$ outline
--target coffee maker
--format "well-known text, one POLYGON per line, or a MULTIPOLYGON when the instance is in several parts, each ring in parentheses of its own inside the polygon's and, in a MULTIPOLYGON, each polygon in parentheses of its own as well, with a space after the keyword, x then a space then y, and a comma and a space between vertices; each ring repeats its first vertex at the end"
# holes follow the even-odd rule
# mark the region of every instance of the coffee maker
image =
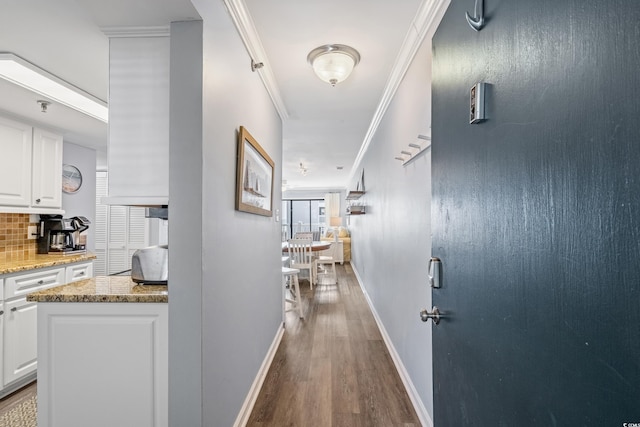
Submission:
POLYGON ((40 221, 38 239, 38 254, 74 254, 87 252, 85 245, 80 243, 79 234, 89 228, 90 221, 86 217, 78 216, 71 218, 63 218, 62 215, 48 215, 40 214, 40 221))

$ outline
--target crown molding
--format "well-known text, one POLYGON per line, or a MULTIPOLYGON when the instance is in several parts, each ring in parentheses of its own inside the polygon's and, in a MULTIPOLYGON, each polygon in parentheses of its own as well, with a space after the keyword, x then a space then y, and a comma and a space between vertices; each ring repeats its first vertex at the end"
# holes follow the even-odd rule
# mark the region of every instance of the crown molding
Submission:
POLYGON ((144 37, 170 37, 170 26, 147 26, 115 27, 102 27, 101 30, 108 38, 121 38, 144 37))
POLYGON ((243 0, 224 0, 224 3, 231 16, 251 59, 257 63, 263 63, 264 66, 255 70, 259 75, 263 82, 281 119, 286 120, 289 116, 275 79, 270 67, 268 59, 260 38, 255 27, 253 20, 243 0))
POLYGON ((436 29, 441 17, 452 0, 423 0, 409 28, 393 67, 381 98, 349 175, 347 186, 353 181, 357 170, 387 110, 416 54, 429 31, 436 29))

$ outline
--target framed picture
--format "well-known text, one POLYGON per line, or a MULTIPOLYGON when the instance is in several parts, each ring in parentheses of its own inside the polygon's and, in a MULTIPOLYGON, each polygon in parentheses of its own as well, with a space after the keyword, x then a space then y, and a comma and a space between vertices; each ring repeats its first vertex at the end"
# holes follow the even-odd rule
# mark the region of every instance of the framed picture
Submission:
POLYGON ((239 129, 237 162, 236 210, 267 216, 272 216, 273 211, 272 206, 274 171, 274 162, 259 144, 243 126, 239 129))

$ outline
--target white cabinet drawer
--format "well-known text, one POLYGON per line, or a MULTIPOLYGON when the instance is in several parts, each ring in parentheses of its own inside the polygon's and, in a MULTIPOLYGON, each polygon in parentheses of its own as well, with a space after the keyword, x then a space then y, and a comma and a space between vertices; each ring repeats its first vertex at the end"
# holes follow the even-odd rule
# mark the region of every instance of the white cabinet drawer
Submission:
POLYGON ((5 277, 5 294, 4 296, 5 300, 18 296, 22 296, 32 292, 59 285, 63 284, 65 279, 65 268, 55 268, 53 269, 36 270, 30 273, 20 274, 5 277))
POLYGON ((72 265, 66 268, 66 278, 65 282, 68 283, 74 282, 85 279, 91 278, 93 275, 93 262, 87 262, 89 263, 84 263, 72 265))

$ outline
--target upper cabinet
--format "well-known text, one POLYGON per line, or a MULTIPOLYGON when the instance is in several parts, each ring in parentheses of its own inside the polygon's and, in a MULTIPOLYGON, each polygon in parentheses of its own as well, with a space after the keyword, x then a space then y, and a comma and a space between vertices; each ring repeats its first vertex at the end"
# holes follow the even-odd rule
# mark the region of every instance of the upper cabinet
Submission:
POLYGON ((168 205, 169 185, 169 97, 170 39, 167 31, 166 36, 156 34, 152 36, 109 33, 110 41, 109 100, 109 127, 108 168, 109 172, 108 195, 102 203, 118 205, 168 205))
POLYGON ((61 136, 53 133, 32 127, 23 123, 0 117, 0 146, 2 154, 0 158, 0 212, 33 213, 61 213, 61 192, 63 140, 61 136))
POLYGON ((34 207, 45 208, 56 208, 60 209, 62 204, 62 173, 63 151, 63 140, 61 136, 53 133, 36 128, 34 128, 33 135, 33 151, 32 156, 33 160, 31 205, 34 207))
POLYGON ((32 127, 25 124, 6 119, 0 117, 0 145, 2 153, 0 157, 0 206, 6 206, 29 207, 31 203, 31 189, 32 135, 33 131, 32 127))

